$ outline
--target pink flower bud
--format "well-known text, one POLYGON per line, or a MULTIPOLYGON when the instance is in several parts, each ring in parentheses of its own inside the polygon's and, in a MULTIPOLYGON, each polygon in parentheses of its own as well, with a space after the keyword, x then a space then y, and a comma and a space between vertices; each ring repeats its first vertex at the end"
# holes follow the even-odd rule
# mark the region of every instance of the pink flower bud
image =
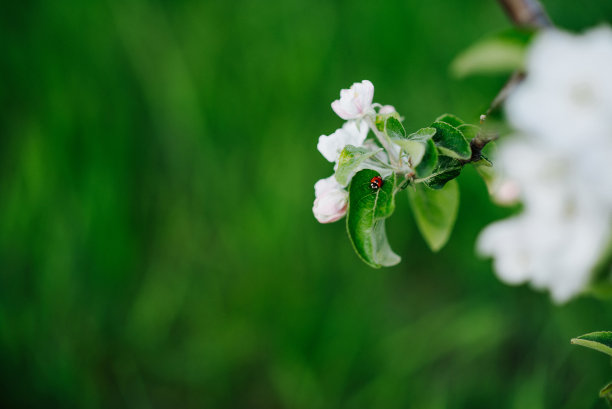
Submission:
POLYGON ((315 185, 315 194, 316 198, 313 207, 313 213, 316 219, 321 223, 329 223, 334 222, 342 218, 346 213, 348 202, 348 192, 340 186, 333 175, 331 177, 318 181, 315 185))

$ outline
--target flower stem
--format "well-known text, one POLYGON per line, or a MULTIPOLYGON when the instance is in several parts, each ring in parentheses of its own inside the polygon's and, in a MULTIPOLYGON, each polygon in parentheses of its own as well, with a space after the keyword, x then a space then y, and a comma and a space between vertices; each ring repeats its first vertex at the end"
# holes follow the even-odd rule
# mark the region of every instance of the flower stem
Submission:
POLYGON ((400 169, 399 162, 399 158, 395 156, 394 151, 390 145, 390 142, 386 136, 377 129, 376 125, 370 116, 367 116, 365 119, 370 128, 373 132, 377 138, 382 147, 386 150, 391 164, 394 169, 400 169))
MULTIPOLYGON (((540 29, 545 28, 549 28, 554 26, 546 11, 540 2, 536 0, 498 0, 499 3, 509 17, 518 28, 540 29)), ((504 86, 499 92, 490 105, 485 114, 481 115, 481 122, 483 122, 489 114, 500 106, 511 92, 524 80, 525 76, 524 72, 517 70, 512 75, 504 86)))

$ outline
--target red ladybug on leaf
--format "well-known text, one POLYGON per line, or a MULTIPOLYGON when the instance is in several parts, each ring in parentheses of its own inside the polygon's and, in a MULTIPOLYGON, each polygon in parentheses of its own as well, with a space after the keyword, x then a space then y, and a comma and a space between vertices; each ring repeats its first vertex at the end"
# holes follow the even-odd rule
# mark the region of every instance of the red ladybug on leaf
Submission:
POLYGON ((383 180, 380 176, 376 176, 371 179, 370 184, 371 189, 375 191, 379 189, 383 186, 383 180))

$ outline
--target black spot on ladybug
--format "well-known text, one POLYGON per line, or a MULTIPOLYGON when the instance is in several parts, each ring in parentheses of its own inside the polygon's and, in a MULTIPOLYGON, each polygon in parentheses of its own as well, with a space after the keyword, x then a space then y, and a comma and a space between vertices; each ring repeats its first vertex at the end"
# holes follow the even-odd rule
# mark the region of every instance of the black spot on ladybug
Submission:
POLYGON ((376 190, 380 189, 383 185, 383 180, 380 176, 376 176, 372 178, 370 182, 370 186, 372 190, 376 190))

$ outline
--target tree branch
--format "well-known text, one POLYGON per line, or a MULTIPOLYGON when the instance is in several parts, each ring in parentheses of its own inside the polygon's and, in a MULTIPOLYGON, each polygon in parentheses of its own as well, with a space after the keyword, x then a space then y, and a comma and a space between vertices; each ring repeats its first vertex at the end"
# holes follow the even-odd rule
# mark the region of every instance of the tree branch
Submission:
MULTIPOLYGON (((533 29, 540 29, 553 27, 552 21, 539 1, 535 0, 497 0, 508 16, 518 28, 533 29)), ((507 97, 524 78, 525 74, 520 71, 515 71, 494 99, 485 114, 481 118, 482 123, 489 114, 503 103, 507 97)))
POLYGON ((537 29, 554 26, 540 2, 536 0, 498 0, 503 9, 517 27, 522 28, 530 28, 537 29))

